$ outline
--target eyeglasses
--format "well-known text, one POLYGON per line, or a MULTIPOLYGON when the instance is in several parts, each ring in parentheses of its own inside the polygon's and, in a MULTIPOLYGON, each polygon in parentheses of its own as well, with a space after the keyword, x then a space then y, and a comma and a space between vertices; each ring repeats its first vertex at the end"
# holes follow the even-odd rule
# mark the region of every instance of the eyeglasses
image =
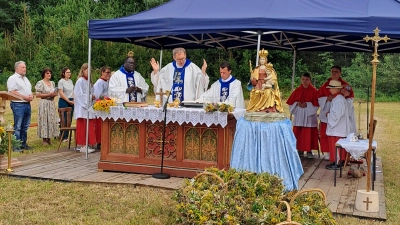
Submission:
POLYGON ((174 60, 182 62, 187 58, 182 58, 180 59, 176 59, 174 60))
POLYGON ((111 72, 110 72, 106 72, 104 73, 111 74, 111 72))

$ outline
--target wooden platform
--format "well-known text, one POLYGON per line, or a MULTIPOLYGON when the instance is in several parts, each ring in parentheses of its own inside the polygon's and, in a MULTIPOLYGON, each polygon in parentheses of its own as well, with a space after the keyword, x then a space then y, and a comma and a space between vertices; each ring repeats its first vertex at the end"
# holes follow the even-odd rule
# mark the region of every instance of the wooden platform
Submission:
MULTIPOLYGON (((164 180, 155 179, 148 175, 130 173, 108 172, 98 172, 97 164, 100 157, 100 152, 96 152, 88 155, 88 159, 85 159, 85 153, 76 153, 70 150, 61 149, 60 151, 54 151, 39 153, 24 153, 18 156, 18 160, 23 162, 22 166, 13 168, 14 172, 7 174, 10 176, 22 177, 34 179, 46 179, 58 181, 99 183, 118 184, 131 184, 137 186, 146 186, 167 189, 177 189, 183 185, 182 178, 171 177, 170 179, 164 180)), ((351 178, 347 176, 347 170, 343 172, 342 179, 337 174, 337 184, 335 188, 333 184, 334 171, 325 169, 325 165, 329 162, 321 159, 311 159, 301 158, 304 170, 304 174, 299 181, 299 188, 321 188, 326 194, 330 210, 335 214, 339 214, 351 216, 382 220, 386 220, 386 210, 383 179, 382 166, 379 156, 377 162, 377 175, 375 183, 375 191, 379 192, 380 210, 378 213, 366 213, 358 211, 354 208, 357 189, 366 189, 366 177, 358 178, 351 178)), ((3 170, 0 174, 7 175, 3 170)))

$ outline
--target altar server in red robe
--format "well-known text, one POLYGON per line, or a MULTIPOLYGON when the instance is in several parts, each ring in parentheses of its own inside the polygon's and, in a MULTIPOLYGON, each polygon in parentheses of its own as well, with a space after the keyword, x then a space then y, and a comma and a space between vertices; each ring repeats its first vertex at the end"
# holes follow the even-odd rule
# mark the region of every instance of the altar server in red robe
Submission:
MULTIPOLYGON (((327 161, 330 157, 329 154, 328 139, 326 133, 327 124, 328 120, 326 114, 330 111, 331 103, 333 96, 326 87, 328 86, 330 81, 333 80, 340 81, 343 87, 344 86, 349 84, 341 78, 341 66, 335 65, 331 67, 331 76, 318 90, 318 101, 320 108, 319 118, 320 122, 320 127, 319 131, 320 135, 320 146, 321 150, 324 154, 327 161)), ((351 92, 348 98, 354 98, 354 93, 351 89, 351 92)))
POLYGON ((87 110, 91 107, 94 100, 95 100, 95 96, 93 94, 93 89, 91 84, 90 84, 91 88, 87 91, 88 83, 90 83, 88 79, 88 70, 89 68, 87 63, 84 63, 81 68, 78 74, 78 79, 75 85, 74 89, 75 101, 74 114, 76 121, 76 143, 81 146, 80 152, 86 152, 86 146, 88 153, 92 153, 96 150, 86 145, 86 135, 88 133, 88 145, 92 146, 96 143, 95 130, 95 114, 87 110), (89 120, 89 129, 86 134, 86 120, 89 120))
POLYGON ((318 130, 317 111, 319 107, 317 97, 317 91, 311 83, 311 75, 308 73, 304 73, 301 79, 301 85, 295 89, 289 98, 286 103, 289 105, 289 110, 294 116, 293 127, 293 131, 295 136, 297 140, 296 147, 300 155, 306 150, 308 158, 313 158, 312 150, 319 150, 318 141, 318 130))

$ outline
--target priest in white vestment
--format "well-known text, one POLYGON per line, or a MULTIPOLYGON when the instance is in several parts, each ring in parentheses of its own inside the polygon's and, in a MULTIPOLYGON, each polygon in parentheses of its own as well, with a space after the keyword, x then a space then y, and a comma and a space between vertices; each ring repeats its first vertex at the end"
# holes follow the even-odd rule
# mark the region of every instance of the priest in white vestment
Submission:
MULTIPOLYGON (((174 62, 168 64, 160 70, 158 62, 157 63, 153 57, 150 62, 154 71, 151 74, 151 80, 154 86, 155 93, 159 93, 162 88, 163 92, 172 90, 169 102, 171 102, 177 98, 181 101, 193 101, 199 98, 207 89, 209 81, 209 78, 206 72, 207 65, 205 61, 201 69, 196 65, 186 58, 186 52, 184 48, 175 48, 173 51, 174 62)), ((167 97, 165 94, 162 101, 165 102, 167 97)), ((157 95, 155 100, 159 100, 159 95, 157 95)))
POLYGON ((127 57, 124 62, 124 65, 120 66, 122 67, 112 75, 109 81, 109 95, 116 94, 121 98, 123 102, 145 102, 145 98, 148 92, 149 86, 139 72, 135 71, 135 62, 133 55, 127 57))
POLYGON ((223 62, 220 66, 220 72, 221 78, 217 81, 212 84, 211 88, 201 95, 197 101, 202 102, 206 98, 212 98, 214 102, 222 102, 233 103, 229 100, 234 98, 234 107, 236 108, 245 109, 245 106, 241 82, 231 75, 232 70, 231 69, 231 65, 227 62, 223 62))

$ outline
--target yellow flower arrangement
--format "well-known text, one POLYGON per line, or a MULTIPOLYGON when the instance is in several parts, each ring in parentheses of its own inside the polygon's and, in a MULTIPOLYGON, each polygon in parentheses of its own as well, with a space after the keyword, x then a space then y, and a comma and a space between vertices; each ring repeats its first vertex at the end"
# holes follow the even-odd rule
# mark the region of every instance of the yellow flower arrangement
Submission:
POLYGON ((219 103, 204 103, 204 107, 203 107, 206 112, 213 112, 217 111, 222 112, 232 112, 234 111, 234 107, 231 105, 226 103, 222 103, 223 102, 219 103))
POLYGON ((215 103, 204 103, 203 107, 206 112, 214 112, 218 110, 218 105, 215 103))
POLYGON ((93 109, 96 110, 100 111, 104 111, 108 113, 110 111, 110 107, 112 106, 116 106, 116 105, 115 101, 107 97, 104 97, 102 96, 98 99, 97 99, 93 106, 93 109))
POLYGON ((221 102, 223 103, 219 103, 217 104, 218 106, 218 111, 223 112, 232 112, 234 111, 234 107, 232 105, 225 103, 221 102))

